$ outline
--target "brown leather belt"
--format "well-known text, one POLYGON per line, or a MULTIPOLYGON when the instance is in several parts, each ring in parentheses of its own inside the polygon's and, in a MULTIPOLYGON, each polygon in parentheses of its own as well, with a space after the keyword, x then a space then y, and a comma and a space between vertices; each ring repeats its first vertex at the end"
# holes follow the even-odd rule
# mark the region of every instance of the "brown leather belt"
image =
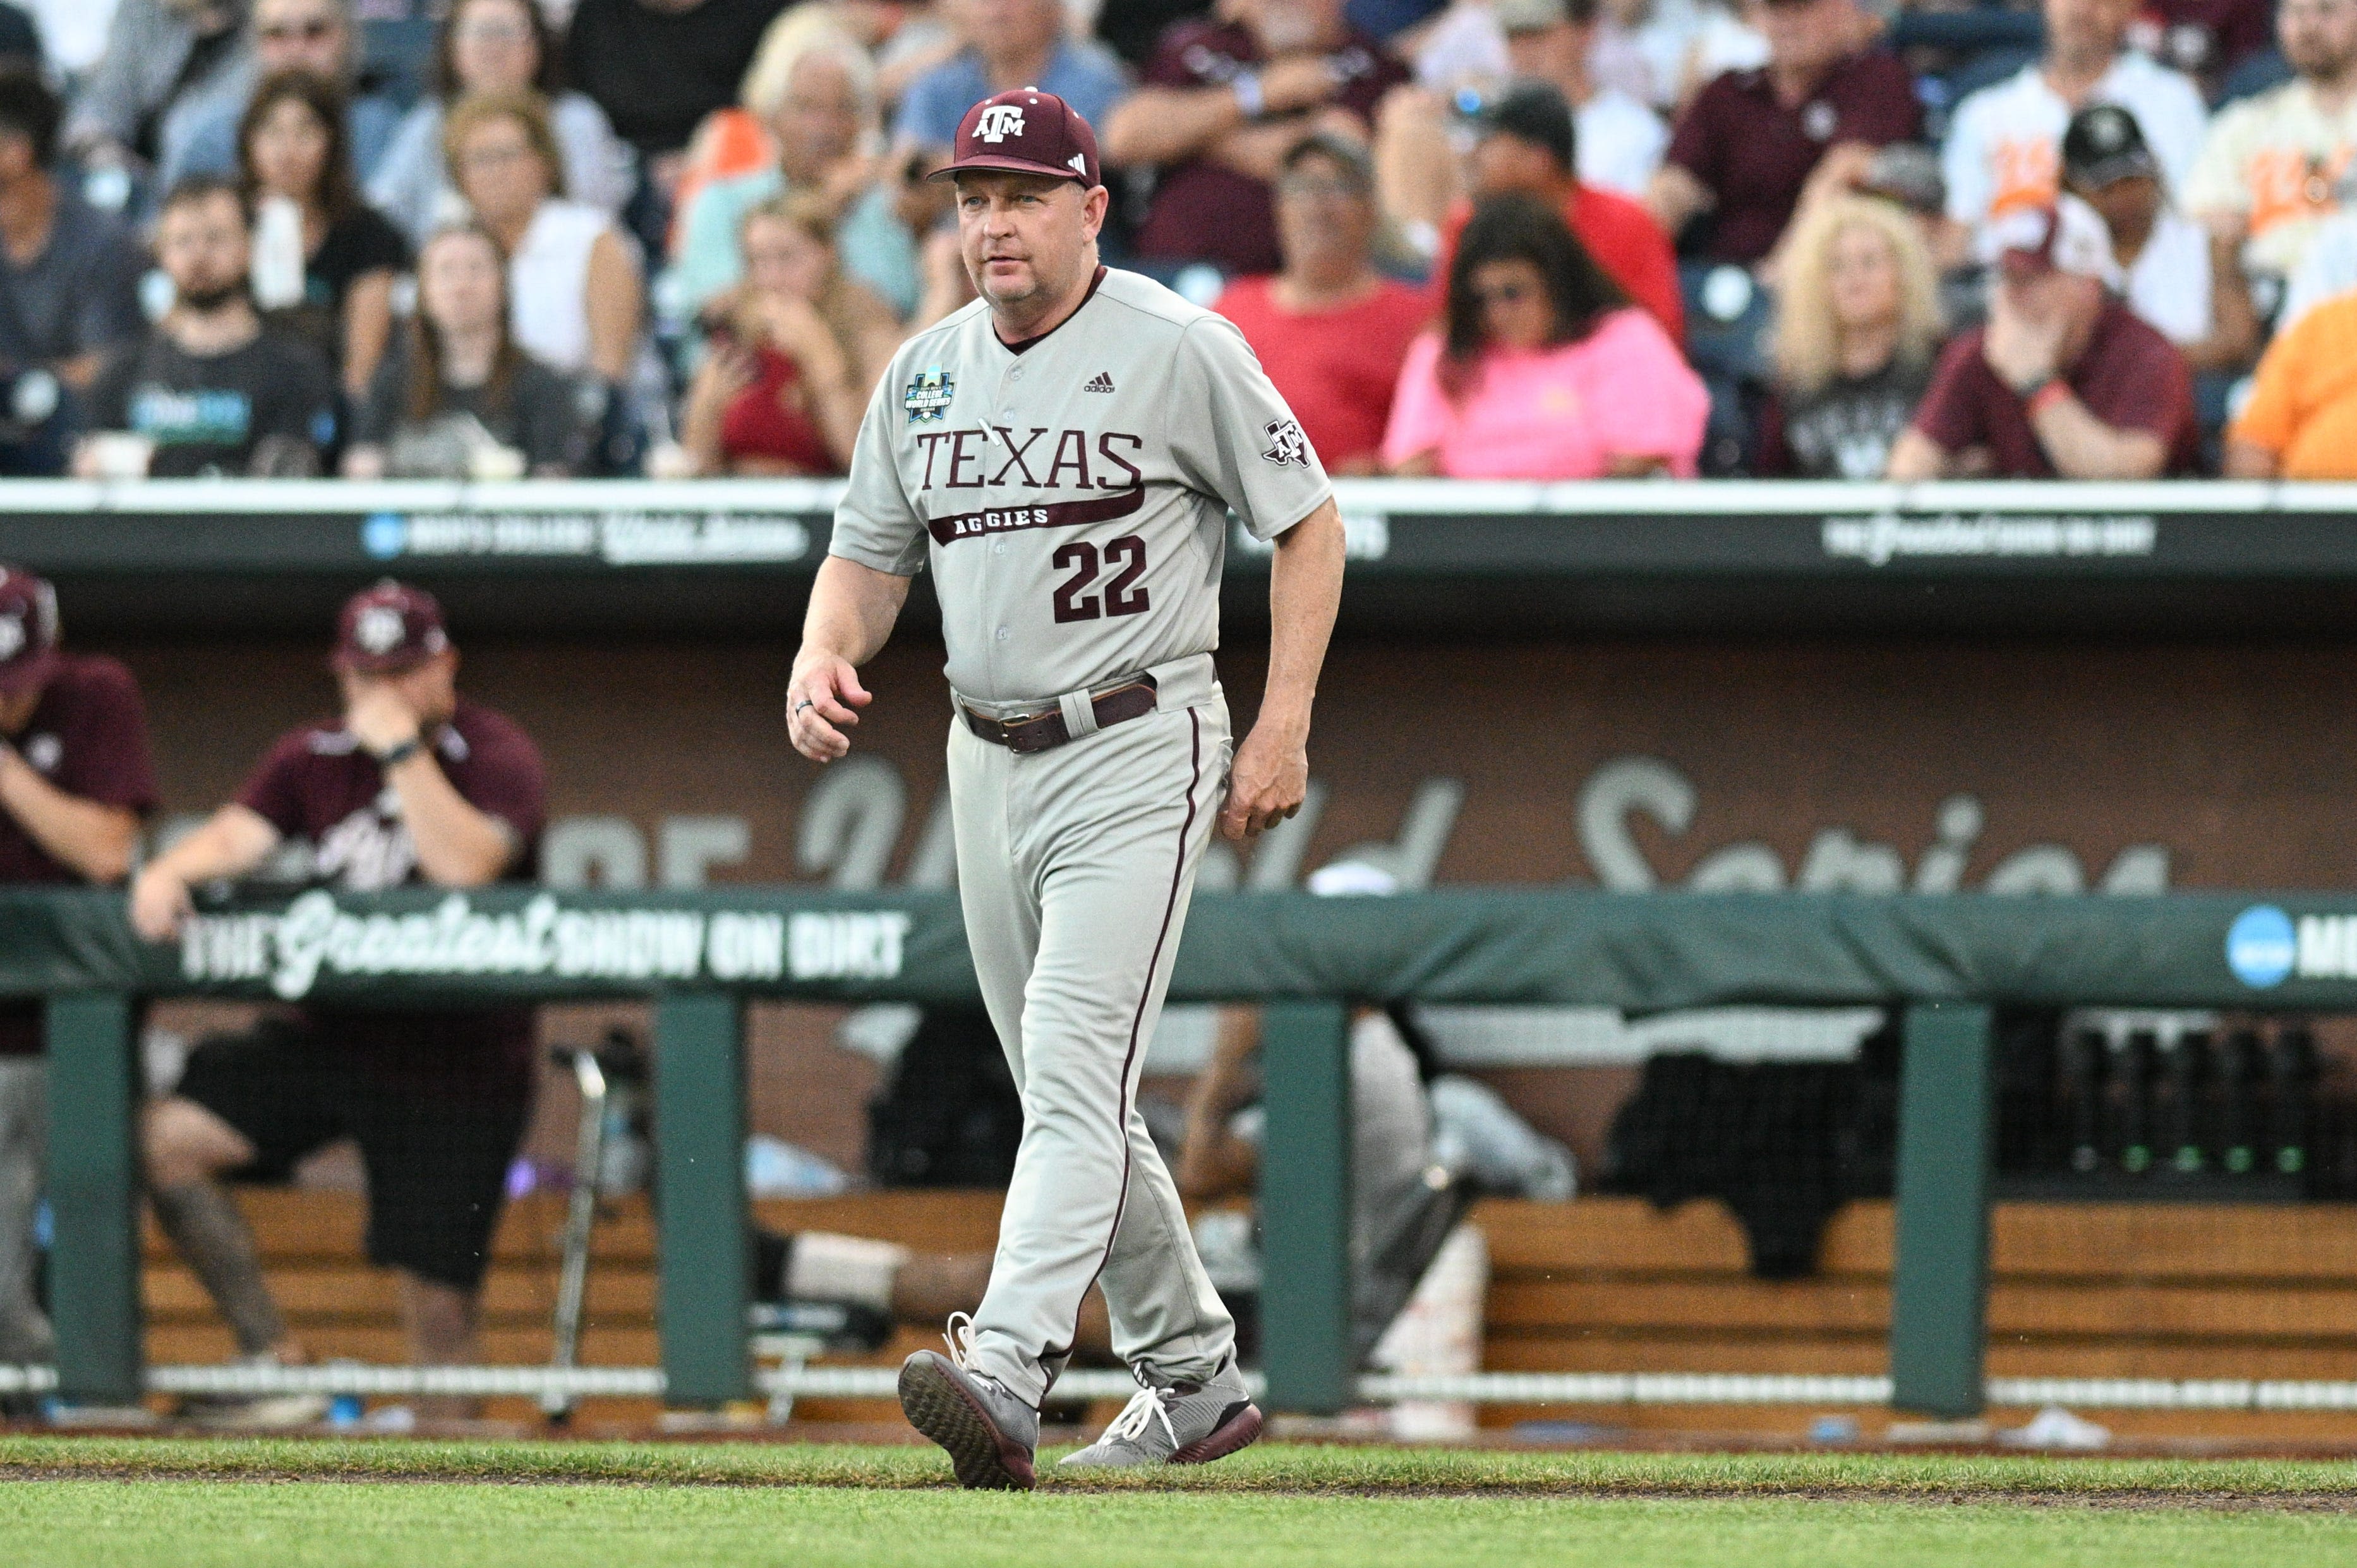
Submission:
MULTIPOLYGON (((1060 708, 1003 719, 991 718, 961 703, 959 707, 971 732, 983 740, 1021 754, 1042 752, 1064 745, 1072 738, 1060 708)), ((1099 730, 1154 712, 1157 706, 1157 682, 1151 675, 1141 675, 1135 681, 1094 695, 1092 703, 1099 730)))

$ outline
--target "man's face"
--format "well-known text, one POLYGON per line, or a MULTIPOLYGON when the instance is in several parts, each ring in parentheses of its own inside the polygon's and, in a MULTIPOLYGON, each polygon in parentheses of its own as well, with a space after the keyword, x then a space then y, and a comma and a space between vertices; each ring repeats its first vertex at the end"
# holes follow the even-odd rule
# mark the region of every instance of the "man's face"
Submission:
POLYGON ((422 726, 432 727, 448 722, 455 713, 457 696, 455 681, 459 660, 456 650, 447 650, 405 670, 380 675, 348 671, 339 677, 347 704, 371 688, 390 689, 415 716, 422 726))
POLYGON ((2035 266, 2018 268, 2008 266, 2001 270, 1996 306, 2041 328, 2061 328, 2064 349, 2062 362, 2067 364, 2100 310, 2104 294, 2103 285, 2095 280, 2050 267, 2035 266))
POLYGON ((1846 42, 1843 26, 1846 19, 1844 0, 1756 0, 1749 12, 1751 22, 1765 38, 1770 60, 1781 66, 1805 70, 1829 64, 1844 51, 1846 42))
POLYGON ((157 261, 181 299, 202 300, 240 285, 248 274, 249 240, 239 203, 227 192, 174 205, 163 213, 156 230, 157 261))
POLYGON ((860 102, 851 77, 839 61, 813 54, 795 65, 771 125, 780 142, 781 165, 792 178, 808 180, 848 154, 856 145, 860 127, 860 102))
POLYGON ((1477 198, 1518 193, 1545 199, 1566 175, 1552 152, 1512 134, 1496 132, 1484 135, 1476 145, 1469 160, 1472 191, 1477 198))
POLYGON ((2067 58, 2090 60, 2108 58, 2119 52, 2137 6, 2137 0, 2044 0, 2049 52, 2067 58))
POLYGON ((1255 36, 1265 53, 1272 57, 1309 50, 1332 37, 1339 27, 1342 0, 1232 0, 1223 14, 1231 14, 1255 36))
POLYGON ((1544 27, 1511 32, 1506 37, 1512 75, 1516 78, 1544 81, 1561 84, 1574 80, 1591 48, 1593 27, 1563 21, 1544 27))
POLYGON ((948 9, 952 27, 967 44, 987 54, 1028 55, 1048 48, 1062 30, 1063 16, 1060 0, 952 0, 948 9))
POLYGON ((2088 203, 2104 221, 2113 235, 2148 233, 2161 209, 2161 190, 2158 179, 2146 174, 2118 178, 2098 188, 2072 184, 2070 192, 2088 203))
POLYGON ((2276 14, 2277 36, 2286 60, 2299 75, 2327 79, 2340 76, 2357 62, 2357 0, 2282 0, 2276 14))
POLYGON ((258 0, 253 12, 257 57, 264 74, 301 68, 339 81, 350 57, 351 35, 342 12, 329 0, 258 0))
POLYGON ((1275 213, 1280 249, 1288 271, 1329 262, 1355 266, 1365 261, 1376 218, 1374 201, 1355 173, 1323 155, 1305 155, 1281 174, 1275 188, 1275 213))
POLYGON ((1102 187, 1084 191, 1077 181, 1020 174, 977 172, 956 177, 961 255, 978 292, 997 306, 1058 299, 1077 282, 1103 221, 1107 198, 1102 187))

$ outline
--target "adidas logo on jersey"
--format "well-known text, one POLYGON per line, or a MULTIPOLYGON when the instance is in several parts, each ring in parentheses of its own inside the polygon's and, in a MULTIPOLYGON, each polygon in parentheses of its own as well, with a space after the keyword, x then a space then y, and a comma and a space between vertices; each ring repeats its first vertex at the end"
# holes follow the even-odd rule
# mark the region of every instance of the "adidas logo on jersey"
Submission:
POLYGON ((1100 371, 1093 379, 1085 384, 1083 390, 1088 392, 1103 393, 1112 393, 1115 392, 1115 387, 1108 372, 1100 371))

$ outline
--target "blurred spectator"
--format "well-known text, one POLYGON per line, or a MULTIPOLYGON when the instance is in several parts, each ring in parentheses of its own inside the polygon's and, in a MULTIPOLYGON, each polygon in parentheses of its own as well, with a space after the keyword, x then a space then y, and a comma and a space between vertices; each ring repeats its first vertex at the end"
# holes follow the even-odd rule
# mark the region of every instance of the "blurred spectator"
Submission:
POLYGON ((1641 198, 1668 145, 1669 133, 1657 113, 1630 94, 1596 81, 1588 67, 1597 32, 1598 0, 1497 0, 1492 8, 1506 36, 1514 75, 1551 82, 1575 108, 1579 176, 1584 183, 1641 198))
POLYGON ((1203 17, 1214 9, 1208 0, 1104 0, 1095 17, 1095 34, 1134 70, 1143 71, 1152 60, 1165 35, 1177 24, 1203 17))
POLYGON ((745 214, 780 195, 808 192, 823 197, 836 225, 835 244, 845 271, 873 289, 900 316, 914 308, 920 287, 915 242, 895 213, 891 190, 878 180, 876 163, 862 147, 863 137, 875 124, 874 75, 866 56, 848 37, 832 29, 801 52, 789 70, 770 127, 778 155, 774 166, 737 177, 716 181, 698 192, 685 213, 679 249, 665 285, 666 306, 700 316, 717 296, 736 285, 743 271, 738 239, 745 214))
POLYGON ((566 66, 571 81, 601 106, 615 130, 639 152, 647 177, 667 192, 676 174, 677 156, 705 115, 735 102, 741 79, 770 22, 784 8, 784 0, 581 0, 573 13, 567 38, 566 66))
POLYGON ((1943 336, 1936 270, 1918 226, 1909 214, 1885 200, 1841 196, 1815 205, 1798 222, 1785 247, 1773 343, 1773 392, 1761 416, 1754 471, 1762 477, 1878 479, 1888 467, 1891 446, 1921 401, 1943 336))
POLYGON ((1663 113, 1675 113, 1688 103, 1697 90, 1725 72, 1754 70, 1767 63, 1767 45, 1760 32, 1738 17, 1739 6, 1715 0, 1605 0, 1590 65, 1599 81, 1663 113))
POLYGON ((594 207, 563 199, 555 194, 563 160, 544 104, 534 93, 470 95, 451 108, 445 127, 445 156, 478 221, 497 240, 508 259, 511 331, 519 348, 568 375, 591 371, 609 384, 620 384, 633 367, 643 315, 644 293, 636 251, 608 214, 594 207))
POLYGON ((2177 349, 2107 291, 2116 271, 2101 219, 2067 194, 2050 206, 2015 209, 1993 221, 1997 278, 1987 324, 1957 338, 1942 356, 1914 421, 1893 446, 1889 478, 1909 481, 1953 477, 2143 479, 2193 472, 2197 437, 2190 374, 2177 349))
POLYGON ((960 119, 974 103, 1002 91, 1030 85, 1062 98, 1093 125, 1102 124, 1128 87, 1120 61, 1096 41, 1068 36, 1063 0, 943 0, 942 10, 964 45, 956 55, 917 78, 901 100, 892 133, 896 146, 946 150, 952 145, 960 119))
POLYGON ((190 141, 198 131, 227 115, 233 124, 257 76, 253 49, 244 31, 244 0, 121 0, 109 28, 106 50, 73 98, 63 134, 65 145, 84 161, 95 164, 138 162, 154 166, 159 187, 168 191, 179 183, 190 141))
POLYGON ((2131 47, 2201 81, 2212 99, 2237 66, 2266 50, 2270 44, 2276 0, 2144 0, 2128 36, 2131 47))
MULTIPOLYGON (((26 0, 21 11, 26 19, 25 37, 4 53, 27 56, 65 82, 79 82, 102 57, 117 0, 26 0)), ((13 35, 16 30, 12 24, 5 29, 13 35)))
POLYGON ((2117 105, 2096 103, 2072 118, 2061 145, 2064 188, 2088 204, 2106 223, 2128 306, 2175 343, 2193 371, 2239 371, 2247 367, 2259 346, 2260 328, 2233 243, 2210 237, 2198 224, 2166 205, 2158 166, 2133 114, 2117 105))
POLYGON ((1708 408, 1708 394, 1655 319, 1630 305, 1552 209, 1523 197, 1501 197, 1484 200, 1464 230, 1448 275, 1446 314, 1438 329, 1416 339, 1403 369, 1383 445, 1385 463, 1394 473, 1459 478, 1554 479, 1694 475, 1708 408))
POLYGON ((1850 187, 1863 178, 1876 148, 1921 135, 1921 113, 1911 77, 1894 54, 1860 45, 1862 31, 1854 0, 1752 0, 1751 16, 1769 41, 1767 65, 1721 75, 1703 89, 1679 118, 1662 167, 1654 176, 1646 199, 1654 216, 1683 252, 1722 263, 1754 263, 1770 255, 1810 187, 1850 187), (1689 223, 1707 218, 1707 228, 1696 237, 1684 233, 1689 223))
POLYGON ((2149 140, 2168 189, 2182 190, 2201 143, 2208 114, 2199 90, 2188 78, 2126 48, 2126 38, 2139 0, 2042 0, 2047 27, 2044 55, 2014 76, 1965 97, 1951 119, 1943 155, 1949 219, 1974 232, 2011 209, 2050 204, 2060 188, 2061 136, 2072 113, 2092 102, 2116 103, 2131 112, 2149 140))
POLYGON ((400 343, 381 367, 355 423, 342 467, 346 478, 497 478, 566 477, 581 466, 586 434, 574 384, 518 349, 510 334, 504 263, 496 242, 481 229, 454 226, 432 235, 418 255, 416 306, 400 343))
POLYGON ((142 335, 146 327, 136 293, 146 259, 113 219, 98 213, 82 199, 76 181, 58 179, 53 172, 61 105, 36 71, 14 65, 0 67, 0 471, 55 473, 61 465, 59 386, 75 392, 90 384, 108 351, 142 335))
MULTIPOLYGON (((511 1159, 523 1131, 534 1070, 533 1011, 525 1007, 369 1011, 315 1006, 267 1015, 251 1030, 199 1043, 174 1093, 148 1104, 142 1128, 145 1177, 160 1226, 202 1280, 250 1361, 282 1364, 303 1359, 263 1278, 252 1237, 222 1179, 284 1182, 302 1157, 343 1137, 357 1141, 367 1176, 369 1261, 397 1272, 410 1354, 420 1364, 464 1364, 478 1359, 478 1296, 511 1159)), ((511 720, 457 694, 458 658, 433 597, 389 580, 355 596, 343 609, 332 658, 343 711, 288 732, 273 746, 233 800, 142 868, 131 894, 133 924, 148 940, 169 940, 188 911, 192 886, 251 874, 285 843, 306 842, 316 878, 351 892, 414 885, 463 889, 534 876, 546 799, 543 763, 532 741, 511 720)), ((247 1409, 248 1420, 317 1418, 326 1402, 314 1397, 247 1409)))
MULTIPOLYGON (((361 73, 361 45, 349 0, 253 0, 249 27, 253 41, 253 73, 246 84, 250 91, 256 80, 298 70, 317 74, 337 85, 345 104, 344 134, 355 179, 366 179, 386 154, 403 114, 399 103, 361 73)), ((192 129, 178 173, 228 174, 240 166, 240 130, 248 103, 242 97, 238 102, 215 103, 192 129)))
MULTIPOLYGON (((158 803, 140 693, 130 672, 113 659, 61 652, 57 599, 49 584, 16 567, 0 564, 0 885, 113 884, 127 875, 137 847, 141 819, 158 803)), ((36 1294, 35 1210, 45 1185, 46 1104, 43 1007, 38 997, 0 1000, 0 1364, 44 1364, 53 1359, 53 1337, 36 1294)))
POLYGON ((1271 187, 1285 153, 1315 129, 1366 140, 1383 98, 1408 76, 1379 42, 1345 21, 1340 0, 1229 0, 1224 19, 1179 22, 1165 35, 1140 89, 1114 110, 1103 127, 1104 160, 1110 166, 1158 169, 1151 203, 1135 241, 1137 255, 1168 263, 1207 260, 1232 274, 1266 274, 1280 267, 1271 187))
POLYGON ((2339 211, 2317 223, 2305 248, 2306 254, 2287 283, 2274 325, 2277 334, 2289 330, 2316 307, 2357 287, 2357 213, 2339 211))
POLYGON ((97 377, 89 395, 88 435, 76 451, 75 470, 87 477, 240 475, 299 478, 316 476, 337 436, 334 383, 324 361, 308 344, 265 327, 252 300, 248 274, 251 252, 248 210, 236 186, 214 177, 192 177, 165 197, 155 242, 160 268, 173 285, 174 302, 145 339, 121 349, 97 377))
POLYGON ((533 0, 457 0, 445 17, 436 40, 432 92, 409 110, 381 165, 367 181, 367 198, 415 243, 463 213, 463 203, 450 179, 442 150, 447 105, 468 94, 535 91, 544 98, 563 160, 561 190, 571 200, 618 215, 630 196, 633 177, 631 155, 594 101, 564 86, 561 44, 533 0))
POLYGON ((1344 475, 1377 473, 1392 400, 1408 349, 1430 315, 1421 293, 1375 272, 1370 256, 1378 221, 1371 165, 1354 143, 1317 135, 1296 146, 1283 164, 1276 185, 1276 222, 1286 268, 1278 274, 1230 283, 1214 307, 1236 324, 1293 412, 1328 472, 1344 475))
POLYGON ((846 473, 863 411, 901 338, 889 307, 840 269, 826 201, 814 192, 771 199, 747 215, 741 227, 745 277, 711 328, 709 352, 691 385, 683 423, 684 446, 706 475, 827 475, 846 473))
POLYGON ((2224 469, 2226 478, 2312 480, 2357 480, 2357 294, 2343 294, 2315 307, 2275 338, 2259 362, 2250 397, 2226 433, 2224 469))
MULTIPOLYGON (((1577 166, 1576 125, 1562 93, 1545 83, 1528 83, 1511 91, 1485 113, 1469 166, 1475 199, 1513 194, 1529 197, 1558 210, 1587 252, 1630 300, 1652 314, 1675 343, 1684 338, 1684 317, 1676 266, 1667 239, 1639 202, 1582 183, 1571 172, 1577 166)), ((1457 240, 1472 209, 1460 203, 1445 226, 1434 280, 1435 307, 1443 303, 1457 240)))
POLYGON ((276 323, 305 337, 339 373, 341 385, 354 400, 364 395, 391 339, 394 279, 409 266, 408 245, 383 217, 360 201, 344 145, 340 95, 329 79, 297 70, 271 76, 259 87, 240 128, 240 178, 257 216, 253 276, 257 304, 278 314, 276 323))
POLYGON ((2179 197, 2181 209, 2217 235, 2241 246, 2241 263, 2252 275, 2287 280, 2298 272, 2320 223, 2339 208, 2341 181, 2357 153, 2357 0, 2281 0, 2276 26, 2284 59, 2296 73, 2294 80, 2220 110, 2179 197))

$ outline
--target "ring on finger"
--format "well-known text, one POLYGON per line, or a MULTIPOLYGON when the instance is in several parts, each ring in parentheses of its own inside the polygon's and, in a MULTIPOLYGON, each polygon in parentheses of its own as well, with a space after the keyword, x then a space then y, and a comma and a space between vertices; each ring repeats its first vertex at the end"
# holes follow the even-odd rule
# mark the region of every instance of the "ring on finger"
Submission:
POLYGON ((814 700, 806 697, 799 702, 791 711, 791 716, 798 716, 801 712, 814 706, 814 700))

